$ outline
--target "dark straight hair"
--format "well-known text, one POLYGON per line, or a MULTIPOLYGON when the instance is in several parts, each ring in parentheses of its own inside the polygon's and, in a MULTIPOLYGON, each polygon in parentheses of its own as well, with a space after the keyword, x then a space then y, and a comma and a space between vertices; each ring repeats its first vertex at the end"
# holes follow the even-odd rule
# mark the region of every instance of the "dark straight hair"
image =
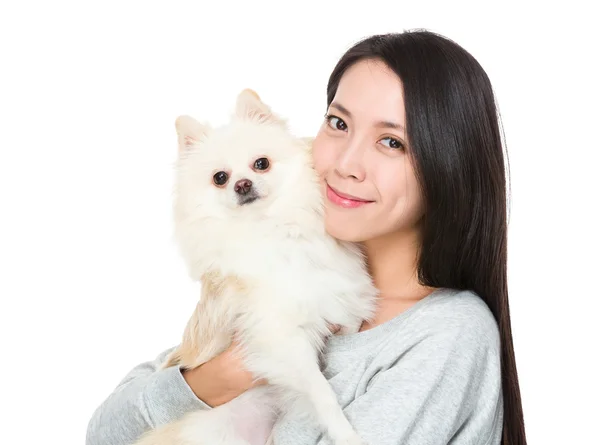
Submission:
POLYGON ((341 78, 347 69, 357 62, 368 59, 381 61, 397 74, 403 86, 406 117, 406 128, 409 150, 425 201, 425 212, 422 228, 422 244, 418 261, 418 276, 422 285, 474 291, 485 301, 498 323, 501 342, 501 359, 504 408, 502 445, 526 445, 526 438, 520 392, 512 337, 507 284, 507 195, 505 161, 499 119, 492 87, 488 76, 473 56, 456 43, 440 35, 424 30, 371 36, 357 43, 345 53, 334 68, 327 85, 327 106, 333 100, 341 78))

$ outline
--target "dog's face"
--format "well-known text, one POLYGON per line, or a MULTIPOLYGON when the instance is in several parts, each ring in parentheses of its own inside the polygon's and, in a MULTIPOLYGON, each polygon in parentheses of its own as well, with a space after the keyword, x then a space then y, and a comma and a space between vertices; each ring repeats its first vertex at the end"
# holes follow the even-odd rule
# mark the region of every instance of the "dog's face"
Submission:
POLYGON ((307 142, 294 137, 288 131, 284 122, 272 113, 270 109, 251 90, 244 90, 238 97, 235 115, 227 125, 213 129, 187 116, 178 117, 176 124, 179 140, 179 157, 177 185, 178 198, 177 209, 179 216, 197 218, 213 217, 230 218, 261 215, 275 202, 287 196, 292 199, 294 188, 303 187, 302 180, 306 173, 310 159, 307 142))

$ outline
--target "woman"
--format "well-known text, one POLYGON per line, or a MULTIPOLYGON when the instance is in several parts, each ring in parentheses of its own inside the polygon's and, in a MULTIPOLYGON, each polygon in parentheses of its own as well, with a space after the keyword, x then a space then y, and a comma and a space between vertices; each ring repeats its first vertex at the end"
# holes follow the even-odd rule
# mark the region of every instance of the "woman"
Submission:
MULTIPOLYGON (((356 334, 331 337, 324 355, 324 372, 354 428, 367 444, 526 444, 512 339, 507 289, 507 252, 506 189, 503 151, 492 88, 484 70, 470 54, 451 41, 429 32, 419 31, 370 37, 356 44, 341 58, 330 77, 327 89, 327 114, 313 145, 315 167, 321 176, 326 205, 326 228, 337 239, 361 243, 366 251, 370 271, 382 297, 376 317, 356 334)), ((168 352, 133 369, 92 416, 88 430, 87 445, 132 443, 143 431, 175 420, 192 409, 207 409, 223 404, 256 385, 230 349, 197 369, 181 372, 177 367, 156 370, 168 352)), ((278 422, 273 431, 274 444, 326 444, 313 420, 292 414, 278 422)))

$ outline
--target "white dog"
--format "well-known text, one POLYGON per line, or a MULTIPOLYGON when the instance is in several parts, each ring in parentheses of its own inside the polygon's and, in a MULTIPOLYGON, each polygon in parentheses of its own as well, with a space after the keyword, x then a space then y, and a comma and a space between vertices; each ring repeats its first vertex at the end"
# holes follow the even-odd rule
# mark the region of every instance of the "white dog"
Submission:
POLYGON ((189 413, 177 422, 157 428, 142 437, 138 445, 265 445, 276 414, 287 410, 292 402, 304 401, 336 445, 357 445, 362 442, 343 413, 331 388, 319 369, 319 356, 332 323, 342 326, 342 333, 356 332, 364 319, 372 317, 377 293, 366 270, 363 257, 358 247, 334 240, 324 230, 321 185, 312 165, 309 141, 291 136, 284 123, 252 90, 244 90, 237 98, 236 111, 230 123, 213 129, 187 116, 179 117, 176 122, 179 144, 174 212, 176 237, 192 277, 202 282, 202 297, 186 328, 181 345, 173 352, 164 366, 197 367, 226 349, 231 343, 234 331, 239 338, 244 365, 257 378, 264 378, 269 384, 248 391, 230 402, 210 410, 189 413))

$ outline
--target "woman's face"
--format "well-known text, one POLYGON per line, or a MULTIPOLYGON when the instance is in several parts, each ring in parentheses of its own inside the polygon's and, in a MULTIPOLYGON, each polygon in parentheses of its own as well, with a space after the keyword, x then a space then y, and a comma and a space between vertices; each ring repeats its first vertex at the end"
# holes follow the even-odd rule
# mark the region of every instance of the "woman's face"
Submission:
POLYGON ((404 231, 413 232, 423 213, 422 197, 407 150, 407 136, 405 130, 405 114, 402 85, 399 77, 382 62, 367 60, 356 63, 345 72, 341 80, 324 122, 315 139, 313 149, 315 167, 320 176, 325 198, 325 220, 328 233, 342 241, 363 242, 404 231))

